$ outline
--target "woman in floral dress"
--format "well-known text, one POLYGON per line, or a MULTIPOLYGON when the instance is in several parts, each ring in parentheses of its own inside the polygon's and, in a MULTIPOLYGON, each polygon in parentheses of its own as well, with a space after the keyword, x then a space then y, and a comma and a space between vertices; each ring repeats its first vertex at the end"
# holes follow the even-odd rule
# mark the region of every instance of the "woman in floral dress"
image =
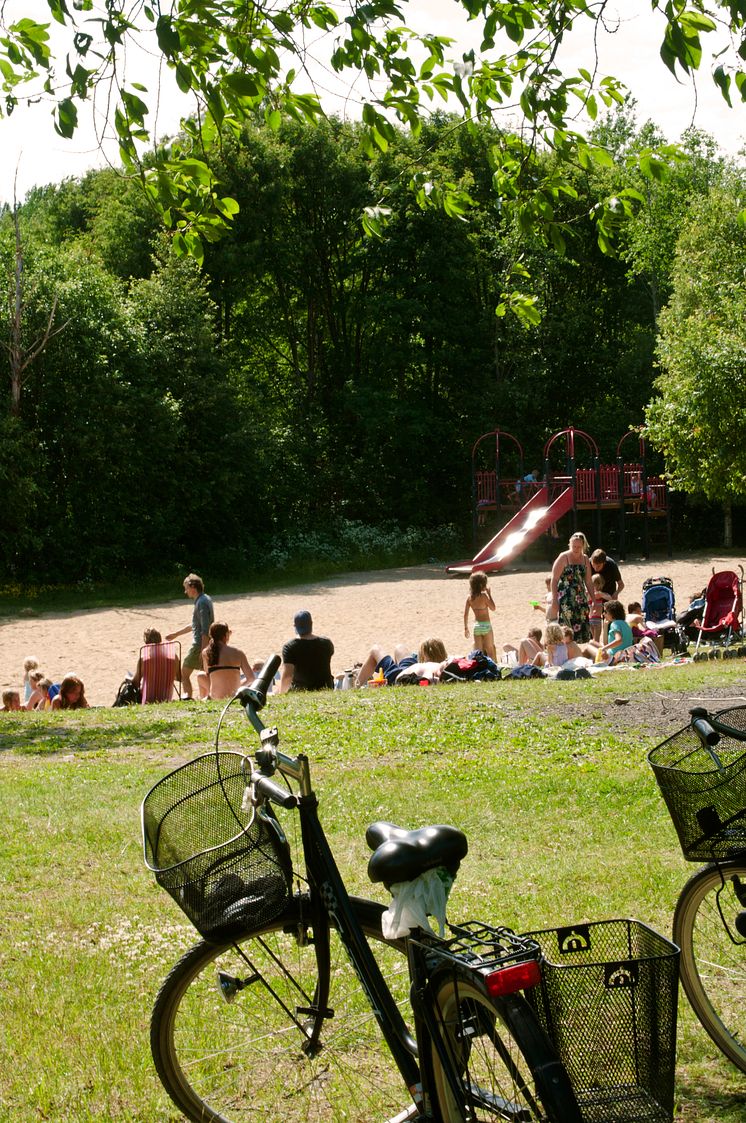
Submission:
POLYGON ((551 619, 572 628, 576 642, 587 643, 592 637, 590 622, 590 606, 593 600, 592 571, 588 551, 589 546, 584 534, 575 531, 570 537, 568 550, 560 554, 553 565, 551 581, 552 604, 549 615, 551 619))

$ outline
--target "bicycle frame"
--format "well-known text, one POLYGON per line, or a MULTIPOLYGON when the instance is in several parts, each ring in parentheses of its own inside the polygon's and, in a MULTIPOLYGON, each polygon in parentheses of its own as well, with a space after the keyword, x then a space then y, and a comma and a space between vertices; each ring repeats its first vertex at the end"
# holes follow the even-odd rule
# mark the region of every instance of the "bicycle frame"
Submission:
MULTIPOLYGON (((309 760, 304 754, 292 759, 278 749, 278 730, 265 728, 253 706, 249 703, 244 706, 250 721, 260 734, 262 746, 255 754, 259 772, 252 772, 252 783, 259 799, 271 799, 289 809, 296 808, 300 819, 302 848, 311 900, 310 925, 313 931, 319 976, 315 1008, 307 1011, 315 1019, 304 1050, 311 1051, 317 1048, 324 1021, 329 1015, 330 962, 329 939, 330 926, 336 928, 392 1056, 413 1099, 419 1104, 422 1099, 420 1067, 417 1060, 418 1044, 407 1028, 365 936, 356 919, 347 890, 318 816, 318 800, 311 786, 309 760), (298 784, 300 794, 294 797, 268 779, 275 771, 298 784)), ((414 1010, 416 1035, 420 1036, 418 1011, 414 1010)))

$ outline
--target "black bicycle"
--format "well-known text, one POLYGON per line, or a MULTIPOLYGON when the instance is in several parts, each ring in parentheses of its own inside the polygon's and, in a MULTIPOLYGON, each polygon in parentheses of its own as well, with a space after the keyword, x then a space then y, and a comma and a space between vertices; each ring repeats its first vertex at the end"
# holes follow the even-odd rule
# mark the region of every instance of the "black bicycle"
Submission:
MULTIPOLYGON (((279 661, 275 655, 256 681, 235 696, 261 739, 253 758, 219 749, 200 757, 162 779, 144 799, 142 814, 146 862, 204 937, 174 966, 157 995, 151 1022, 151 1046, 159 1077, 176 1106, 194 1123, 374 1121, 464 1123, 501 1119, 519 1123, 580 1123, 581 1117, 571 1083, 524 993, 541 982, 541 952, 535 940, 478 922, 449 926, 443 939, 421 927, 387 940, 382 930, 383 905, 348 895, 321 824, 307 756, 292 758, 279 751, 277 729, 266 729, 258 715, 279 661), (295 868, 275 807, 298 814, 303 867, 295 868)), ((367 830, 370 877, 389 886, 424 878, 437 897, 439 884, 444 895, 468 849, 465 836, 453 827, 435 826, 412 831, 377 822, 367 830)))
POLYGON ((726 1056, 746 1073, 746 707, 733 707, 712 715, 703 709, 692 709, 690 723, 649 753, 649 758, 677 831, 686 860, 708 863, 691 875, 679 895, 673 919, 673 940, 681 948, 681 979, 688 998, 702 1026, 726 1056))

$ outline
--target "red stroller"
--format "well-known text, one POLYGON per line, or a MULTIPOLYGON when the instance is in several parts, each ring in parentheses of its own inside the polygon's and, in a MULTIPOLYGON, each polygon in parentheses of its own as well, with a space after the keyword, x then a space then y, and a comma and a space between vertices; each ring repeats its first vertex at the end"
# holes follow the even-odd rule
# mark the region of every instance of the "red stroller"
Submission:
POLYGON ((743 638, 742 622, 743 600, 742 591, 744 576, 743 566, 739 566, 740 576, 733 571, 714 572, 707 585, 701 624, 696 645, 697 652, 704 637, 707 640, 717 640, 728 646, 734 638, 743 638))

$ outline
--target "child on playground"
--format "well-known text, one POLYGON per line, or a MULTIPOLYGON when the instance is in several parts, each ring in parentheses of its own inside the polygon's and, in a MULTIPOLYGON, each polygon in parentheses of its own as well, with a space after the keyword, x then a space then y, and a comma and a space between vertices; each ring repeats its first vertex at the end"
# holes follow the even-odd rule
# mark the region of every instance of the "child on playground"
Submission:
POLYGON ((593 641, 599 643, 601 640, 604 609, 605 604, 611 600, 611 596, 603 591, 603 578, 600 573, 594 573, 591 579, 594 592, 590 612, 589 620, 591 628, 593 641))
POLYGON ((474 648, 480 650, 491 659, 496 660, 496 653, 490 611, 496 609, 487 581, 487 575, 482 571, 477 570, 470 575, 469 582, 470 591, 467 597, 464 612, 464 631, 465 637, 469 637, 469 611, 473 612, 475 618, 473 634, 474 648))

